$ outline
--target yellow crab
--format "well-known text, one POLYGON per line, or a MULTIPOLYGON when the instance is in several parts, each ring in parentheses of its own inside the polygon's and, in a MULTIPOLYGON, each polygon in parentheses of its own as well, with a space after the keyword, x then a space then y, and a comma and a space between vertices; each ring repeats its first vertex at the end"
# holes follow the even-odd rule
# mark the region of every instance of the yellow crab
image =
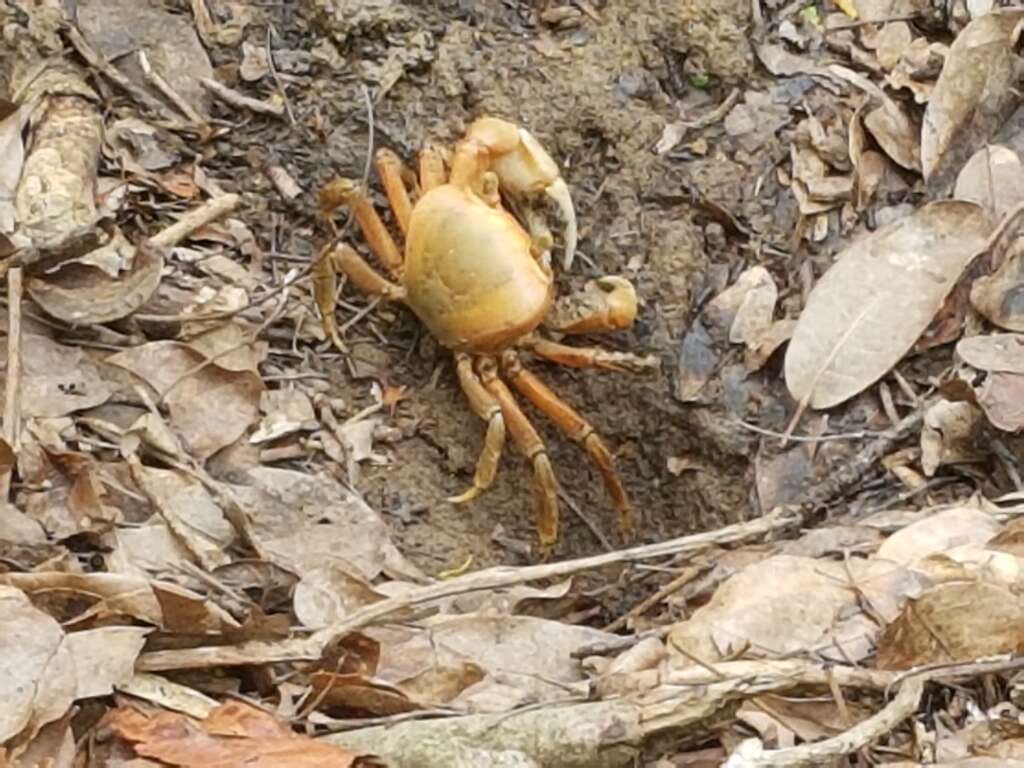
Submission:
MULTIPOLYGON (((559 334, 599 332, 629 327, 636 317, 636 294, 631 284, 621 277, 604 277, 590 283, 582 294, 556 303, 550 259, 553 237, 532 203, 543 193, 557 204, 565 223, 563 268, 571 266, 576 246, 576 222, 572 199, 554 161, 529 132, 503 120, 484 116, 473 123, 452 154, 448 178, 442 153, 430 147, 420 152, 418 180, 406 170, 395 153, 383 148, 375 154, 376 167, 396 222, 405 237, 404 255, 359 185, 347 179, 334 179, 321 193, 321 210, 327 218, 339 205, 350 208, 372 252, 394 279, 386 279, 346 243, 335 243, 325 249, 318 273, 339 271, 365 293, 405 303, 439 341, 454 353, 458 379, 473 411, 487 424, 484 446, 478 460, 472 487, 449 500, 458 503, 469 501, 492 484, 508 432, 512 441, 533 467, 536 491, 537 525, 542 549, 548 552, 557 539, 558 505, 556 480, 542 440, 517 403, 505 380, 586 450, 597 467, 617 509, 624 533, 633 527, 631 505, 614 466, 614 456, 591 425, 521 364, 516 349, 525 349, 545 359, 570 367, 638 371, 658 365, 656 359, 593 348, 572 347, 544 338, 535 332, 542 325, 559 334), (527 222, 528 230, 501 204, 503 200, 527 222), (417 201, 412 202, 407 180, 417 201)), ((332 329, 333 317, 323 319, 332 329)))

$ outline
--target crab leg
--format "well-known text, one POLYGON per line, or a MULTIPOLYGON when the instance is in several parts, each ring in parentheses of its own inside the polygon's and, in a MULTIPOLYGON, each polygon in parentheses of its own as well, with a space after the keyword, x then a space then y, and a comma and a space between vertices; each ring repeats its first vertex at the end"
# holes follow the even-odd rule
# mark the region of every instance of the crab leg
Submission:
POLYGON ((472 487, 463 493, 448 499, 452 503, 464 503, 474 498, 492 484, 501 457, 506 431, 503 413, 496 399, 485 389, 478 376, 473 370, 472 359, 468 354, 458 353, 456 357, 456 370, 461 386, 474 413, 488 424, 484 446, 478 459, 472 487))
POLYGON ((419 175, 422 192, 426 192, 445 183, 446 177, 443 158, 437 150, 431 147, 426 147, 421 152, 419 158, 419 175))
POLYGON ((558 527, 558 512, 557 485, 544 443, 517 403, 512 393, 498 376, 494 359, 481 357, 479 371, 483 385, 499 404, 512 440, 518 451, 532 464, 534 473, 537 525, 542 553, 548 553, 557 539, 558 527))
POLYGON ((574 347, 539 338, 534 338, 521 341, 519 345, 543 358, 566 367, 577 368, 597 368, 623 372, 627 371, 637 373, 659 367, 660 362, 656 356, 640 356, 627 353, 607 350, 597 347, 574 347))
POLYGON ((390 205, 403 236, 407 234, 412 209, 412 205, 402 177, 402 162, 394 152, 385 148, 377 150, 375 157, 376 167, 390 205))
POLYGON ((344 273, 360 291, 372 296, 380 296, 389 300, 404 301, 406 293, 403 287, 386 279, 369 264, 352 248, 342 242, 326 255, 329 264, 337 270, 344 273))
POLYGON ((633 516, 631 506, 614 465, 614 457, 600 436, 588 422, 544 384, 539 378, 523 367, 514 351, 507 351, 502 360, 503 371, 517 391, 547 416, 574 441, 581 444, 597 467, 619 514, 620 526, 625 534, 633 531, 633 516))
POLYGON ((334 180, 323 189, 320 196, 320 205, 323 213, 327 214, 343 204, 351 209, 371 249, 393 276, 401 273, 403 262, 402 253, 393 239, 368 198, 352 180, 339 178, 334 180))

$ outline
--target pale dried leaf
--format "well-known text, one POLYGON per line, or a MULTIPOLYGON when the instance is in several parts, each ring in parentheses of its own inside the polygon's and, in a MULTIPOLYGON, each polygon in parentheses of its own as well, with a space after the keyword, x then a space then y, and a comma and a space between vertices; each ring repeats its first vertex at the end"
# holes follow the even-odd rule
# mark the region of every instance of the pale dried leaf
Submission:
POLYGON ((34 606, 20 590, 10 587, 0 587, 0 744, 31 726, 36 729, 63 716, 72 703, 75 691, 75 674, 72 659, 64 643, 64 632, 55 620, 34 606))
POLYGON ((921 137, 921 158, 923 174, 930 188, 940 192, 951 188, 957 175, 967 159, 992 138, 1020 100, 1016 88, 1019 59, 1013 47, 1015 28, 1024 15, 1018 10, 985 15, 972 21, 962 30, 953 43, 925 111, 921 137))
POLYGON ((1024 429, 1024 375, 1011 373, 996 372, 990 375, 977 392, 977 399, 991 424, 1001 430, 1009 432, 1017 432, 1024 429))
MULTIPOLYGON (((105 403, 112 391, 111 386, 103 379, 97 366, 78 348, 61 345, 49 338, 33 334, 24 334, 22 344, 22 371, 21 408, 23 417, 58 417, 105 403)), ((0 345, 0 368, 6 371, 7 345, 6 338, 0 345)))
POLYGON ((886 99, 882 105, 867 112, 864 117, 864 125, 889 157, 903 167, 916 172, 921 172, 920 141, 920 129, 899 104, 891 99, 886 99))
POLYGON ((113 541, 110 553, 105 556, 107 572, 145 577, 175 574, 180 574, 192 558, 189 552, 174 536, 164 520, 152 519, 142 526, 118 528, 112 534, 113 541))
POLYGON ((66 636, 65 643, 74 663, 76 686, 75 700, 79 699, 109 695, 115 687, 123 684, 132 678, 136 659, 144 646, 146 636, 151 632, 150 628, 112 626, 71 633, 66 636))
POLYGON ((258 427, 250 437, 250 442, 258 444, 275 440, 300 431, 316 429, 319 425, 309 397, 301 391, 292 389, 265 390, 261 398, 260 409, 265 415, 258 427))
POLYGON ((133 476, 141 489, 151 501, 175 536, 207 571, 231 561, 227 551, 235 537, 235 532, 220 507, 203 485, 182 472, 146 467, 133 458, 131 462, 133 476))
POLYGON ((847 248, 812 290, 786 352, 785 371, 787 386, 795 399, 817 409, 833 407, 855 395, 882 377, 913 345, 934 318, 948 294, 974 256, 983 248, 992 225, 981 208, 971 203, 944 201, 928 204, 905 219, 871 233, 847 248))
POLYGON ((885 541, 878 550, 876 557, 910 567, 920 560, 933 554, 946 552, 953 548, 967 544, 984 544, 995 536, 1001 529, 999 523, 988 514, 973 507, 954 507, 936 512, 896 532, 885 541))
POLYGON ((978 150, 965 164, 956 181, 954 192, 954 198, 977 203, 987 208, 997 220, 1001 220, 1013 208, 1024 201, 1024 187, 1018 183, 1024 171, 1019 155, 1014 151, 1001 145, 989 145, 978 150))
POLYGON ((14 199, 25 157, 22 132, 30 111, 27 107, 16 110, 0 120, 0 232, 5 233, 13 232, 15 225, 14 199))
POLYGON ((299 622, 309 629, 318 629, 340 620, 359 608, 384 599, 384 595, 375 591, 371 585, 335 564, 313 569, 304 574, 295 588, 293 599, 293 610, 299 622))
POLYGON ((193 454, 203 460, 240 438, 257 417, 259 396, 263 386, 259 377, 249 371, 231 371, 214 364, 204 364, 207 358, 187 345, 173 341, 155 341, 112 355, 107 362, 128 369, 163 395, 171 416, 171 424, 193 454))
POLYGON ((994 274, 977 277, 970 289, 970 302, 977 311, 996 326, 1007 330, 1024 332, 1024 307, 1018 299, 1021 284, 1024 283, 1024 253, 1019 242, 1014 242, 1002 256, 1003 261, 994 274))
POLYGON ((217 701, 193 689, 160 676, 148 673, 136 673, 127 681, 117 686, 117 690, 161 707, 186 714, 199 719, 204 718, 219 705, 217 701))
POLYGON ((960 340, 956 347, 956 355, 966 363, 979 370, 1024 374, 1024 334, 1007 333, 968 337, 960 340))
POLYGON ((312 569, 335 563, 370 581, 383 571, 394 577, 420 581, 422 577, 418 570, 405 560, 389 539, 387 527, 378 515, 360 498, 326 475, 315 475, 274 468, 261 467, 250 470, 247 475, 248 485, 232 486, 232 490, 253 516, 252 525, 255 537, 274 563, 301 576, 312 569))
POLYGON ((974 460, 980 458, 976 442, 981 424, 981 412, 969 402, 953 402, 943 399, 930 406, 925 415, 921 436, 922 468, 926 477, 932 477, 939 466, 974 460))

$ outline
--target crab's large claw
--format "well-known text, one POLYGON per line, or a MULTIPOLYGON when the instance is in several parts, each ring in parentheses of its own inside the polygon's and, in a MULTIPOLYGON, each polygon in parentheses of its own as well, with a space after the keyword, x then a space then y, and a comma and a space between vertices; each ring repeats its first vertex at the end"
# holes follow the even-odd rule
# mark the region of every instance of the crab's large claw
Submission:
POLYGON ((543 192, 557 205, 565 225, 565 251, 562 268, 567 269, 572 265, 578 239, 575 211, 570 193, 556 163, 535 138, 526 130, 506 121, 489 117, 477 119, 470 127, 467 138, 485 147, 490 157, 490 167, 498 177, 503 190, 511 196, 526 196, 543 192))
POLYGON ((637 315, 638 303, 635 288, 627 279, 616 276, 604 276, 586 283, 583 291, 564 296, 558 300, 544 322, 547 328, 565 334, 579 334, 614 331, 631 327, 637 315))

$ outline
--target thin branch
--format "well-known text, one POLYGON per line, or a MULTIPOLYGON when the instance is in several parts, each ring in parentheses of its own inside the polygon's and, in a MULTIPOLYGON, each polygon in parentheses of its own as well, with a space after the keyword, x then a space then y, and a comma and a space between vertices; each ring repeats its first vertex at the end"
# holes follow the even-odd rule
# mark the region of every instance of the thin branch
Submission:
MULTIPOLYGON (((12 452, 16 452, 20 442, 21 402, 21 367, 23 274, 21 267, 14 267, 7 273, 8 289, 8 317, 7 364, 5 380, 5 396, 3 422, 3 436, 12 452)), ((9 467, 0 474, 0 499, 6 500, 9 494, 13 467, 9 467)))

